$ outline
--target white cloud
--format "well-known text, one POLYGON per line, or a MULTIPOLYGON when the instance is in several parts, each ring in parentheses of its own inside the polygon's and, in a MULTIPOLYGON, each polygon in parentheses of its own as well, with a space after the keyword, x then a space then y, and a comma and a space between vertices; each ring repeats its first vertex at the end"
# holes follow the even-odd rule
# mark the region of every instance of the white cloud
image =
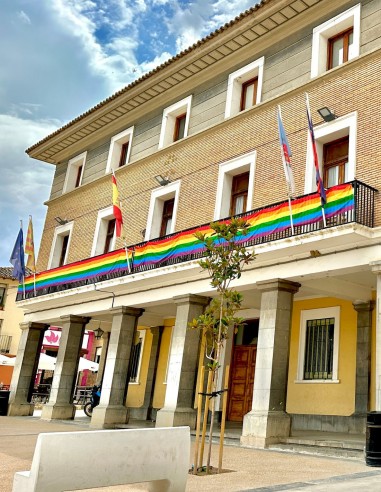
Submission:
POLYGON ((18 18, 25 24, 31 24, 31 21, 29 17, 25 12, 21 10, 22 11, 18 12, 18 18))

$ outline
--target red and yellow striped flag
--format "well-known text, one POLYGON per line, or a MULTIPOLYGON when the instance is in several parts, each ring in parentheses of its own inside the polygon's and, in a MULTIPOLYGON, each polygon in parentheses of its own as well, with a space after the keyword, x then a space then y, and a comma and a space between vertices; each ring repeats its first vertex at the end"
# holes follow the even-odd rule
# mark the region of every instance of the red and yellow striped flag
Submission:
POLYGON ((33 231, 32 216, 29 217, 29 222, 26 240, 25 245, 25 252, 28 256, 26 267, 30 270, 35 273, 36 272, 35 259, 34 242, 33 231))
POLYGON ((122 213, 120 205, 119 194, 117 186, 116 178, 114 173, 113 171, 112 178, 112 185, 113 207, 113 212, 116 222, 116 237, 121 237, 123 234, 123 222, 122 213))

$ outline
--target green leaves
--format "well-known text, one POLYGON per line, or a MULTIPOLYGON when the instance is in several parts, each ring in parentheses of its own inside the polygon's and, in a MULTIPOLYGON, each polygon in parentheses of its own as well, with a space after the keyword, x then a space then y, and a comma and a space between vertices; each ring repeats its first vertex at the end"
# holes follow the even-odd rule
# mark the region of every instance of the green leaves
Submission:
POLYGON ((244 323, 244 319, 234 315, 240 309, 243 301, 243 296, 237 291, 229 288, 231 281, 241 277, 243 267, 255 259, 255 255, 247 252, 244 246, 237 242, 240 236, 247 234, 249 225, 243 218, 234 218, 227 222, 214 222, 210 226, 213 231, 208 237, 200 232, 194 233, 197 239, 204 243, 206 250, 204 258, 199 261, 201 268, 208 271, 212 287, 216 289, 219 295, 211 300, 204 313, 190 323, 189 327, 202 330, 205 336, 206 344, 205 350, 206 356, 209 360, 208 367, 213 371, 217 371, 219 366, 219 360, 221 349, 230 329, 234 334, 244 323))

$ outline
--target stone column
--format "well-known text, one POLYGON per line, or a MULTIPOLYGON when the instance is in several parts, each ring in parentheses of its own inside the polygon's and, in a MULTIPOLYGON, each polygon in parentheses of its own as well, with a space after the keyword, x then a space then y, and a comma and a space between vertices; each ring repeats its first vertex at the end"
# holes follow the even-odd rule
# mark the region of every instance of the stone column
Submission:
POLYGON ((196 418, 196 413, 194 407, 194 396, 198 365, 200 338, 199 331, 188 327, 188 323, 203 313, 205 307, 208 303, 209 299, 201 296, 189 294, 189 295, 178 296, 174 297, 174 301, 177 305, 176 320, 172 340, 167 381, 167 386, 164 407, 157 412, 156 427, 164 427, 188 425, 194 429, 196 418))
POLYGON ((152 341, 147 378, 145 388, 145 392, 143 404, 140 408, 130 408, 130 417, 136 419, 143 420, 147 420, 149 412, 151 411, 152 400, 157 366, 159 352, 160 350, 160 345, 161 335, 164 327, 160 326, 155 327, 149 327, 153 337, 152 341))
POLYGON ((380 412, 381 410, 381 261, 377 261, 375 262, 371 262, 372 272, 377 275, 376 308, 376 334, 375 363, 376 368, 375 373, 376 406, 373 410, 380 412))
POLYGON ((62 324, 62 331, 53 378, 49 401, 44 406, 42 412, 41 419, 46 420, 50 420, 59 419, 64 420, 73 419, 75 414, 75 407, 73 403, 73 395, 77 378, 77 373, 85 326, 91 318, 72 315, 61 316, 62 324))
POLYGON ((101 385, 103 380, 105 365, 106 362, 109 343, 110 337, 110 333, 108 332, 104 332, 102 336, 103 343, 102 345, 102 349, 100 358, 98 371, 96 383, 97 385, 101 385))
POLYGON ((356 358, 356 379, 355 402, 355 415, 364 417, 369 409, 369 395, 371 364, 371 339, 372 317, 372 312, 374 308, 374 301, 362 302, 364 301, 357 301, 353 303, 354 308, 357 312, 357 335, 356 358))
POLYGON ((145 310, 123 306, 109 310, 113 317, 102 386, 100 404, 94 409, 90 426, 94 428, 110 428, 115 427, 115 424, 123 424, 127 422, 128 418, 128 410, 125 404, 127 394, 129 378, 129 367, 131 351, 137 325, 138 319, 145 310))
POLYGON ((33 415, 34 405, 31 401, 35 377, 37 371, 39 358, 45 331, 49 328, 49 325, 40 323, 28 323, 20 323, 20 327, 22 331, 17 353, 10 389, 10 395, 8 411, 8 416, 24 416, 33 415))
POLYGON ((298 291, 300 284, 282 279, 276 279, 270 281, 258 282, 257 287, 262 291, 258 340, 256 362, 252 410, 244 416, 243 429, 241 440, 243 444, 261 448, 278 441, 280 437, 289 436, 290 430, 290 417, 285 411, 288 373, 289 343, 293 301, 294 294, 298 291))

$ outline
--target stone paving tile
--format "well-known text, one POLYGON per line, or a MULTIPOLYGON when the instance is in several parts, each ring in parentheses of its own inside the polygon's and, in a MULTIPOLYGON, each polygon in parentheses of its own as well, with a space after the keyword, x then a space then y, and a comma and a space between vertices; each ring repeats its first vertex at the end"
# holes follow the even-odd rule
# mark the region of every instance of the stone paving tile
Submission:
MULTIPOLYGON (((232 471, 218 475, 200 476, 188 475, 187 492, 233 492, 254 490, 258 491, 274 492, 280 490, 310 492, 325 492, 335 486, 342 486, 346 481, 340 482, 338 477, 346 477, 371 471, 363 462, 290 453, 284 453, 267 450, 257 450, 234 446, 225 446, 224 451, 223 467, 232 471), (331 482, 321 482, 330 478, 331 482)), ((35 418, 13 417, 0 417, 0 492, 8 492, 12 490, 13 475, 17 471, 30 469, 35 443, 39 432, 75 431, 88 430, 88 421, 77 422, 45 422, 35 418)), ((92 489, 87 491, 113 492, 138 491, 147 490, 147 483, 92 489)), ((213 445, 211 465, 216 466, 218 458, 218 446, 213 445)), ((356 478, 358 484, 363 480, 378 480, 379 477, 365 476, 356 478)), ((377 488, 362 486, 356 490, 379 492, 377 488)), ((91 473, 90 469, 84 473, 91 473)), ((354 490, 347 487, 347 491, 354 490)))

